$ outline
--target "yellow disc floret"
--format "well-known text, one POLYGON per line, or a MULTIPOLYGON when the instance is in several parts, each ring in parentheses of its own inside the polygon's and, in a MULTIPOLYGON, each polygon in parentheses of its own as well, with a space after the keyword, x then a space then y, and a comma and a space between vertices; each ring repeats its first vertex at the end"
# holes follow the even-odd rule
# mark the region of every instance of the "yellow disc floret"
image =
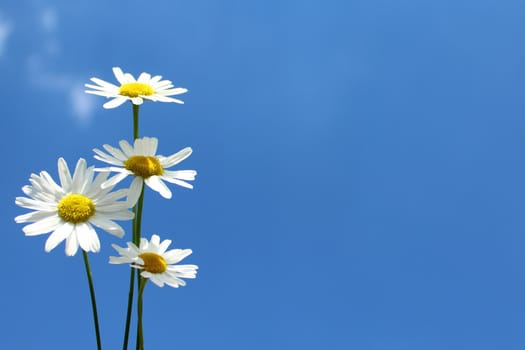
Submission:
POLYGON ((119 89, 119 94, 125 96, 127 96, 133 98, 141 96, 150 96, 154 94, 155 92, 153 88, 148 84, 141 83, 137 82, 132 82, 134 83, 127 83, 122 85, 119 89))
POLYGON ((69 194, 60 200, 58 204, 58 213, 59 217, 66 221, 74 224, 88 221, 95 213, 95 206, 92 200, 84 195, 78 194, 69 194))
POLYGON ((163 168, 159 161, 156 157, 150 156, 132 156, 124 162, 124 167, 128 170, 132 171, 135 175, 144 178, 149 178, 150 176, 159 175, 163 175, 163 168))
POLYGON ((144 264, 142 266, 145 271, 156 274, 165 272, 167 268, 167 263, 163 257, 155 253, 150 252, 146 252, 139 255, 139 257, 143 260, 144 264))

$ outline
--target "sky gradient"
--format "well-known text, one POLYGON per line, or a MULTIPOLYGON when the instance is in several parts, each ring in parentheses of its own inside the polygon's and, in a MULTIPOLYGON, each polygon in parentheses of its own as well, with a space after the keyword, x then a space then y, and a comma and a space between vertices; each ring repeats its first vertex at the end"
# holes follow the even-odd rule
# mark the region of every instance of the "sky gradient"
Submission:
MULTIPOLYGON (((0 71, 2 75, 0 114, 4 170, 0 190, 5 243, 0 326, 5 349, 95 349, 95 342, 87 284, 81 254, 66 258, 63 243, 50 253, 43 252, 46 236, 26 237, 13 218, 28 211, 13 204, 31 174, 46 170, 57 180, 57 159, 64 156, 71 168, 80 157, 99 167, 91 149, 132 139, 131 104, 104 111, 105 98, 84 94, 84 85, 92 76, 115 82, 111 69, 115 65, 136 76, 142 72, 157 73, 190 91, 180 97, 186 104, 145 103, 141 108, 141 135, 159 138, 159 153, 169 155, 189 145, 195 151, 179 168, 199 171, 193 190, 172 186, 173 198, 167 201, 152 191, 146 191, 142 235, 173 239, 172 247, 193 249, 193 254, 183 262, 200 265, 197 278, 181 289, 148 285, 145 292, 145 344, 147 349, 310 350, 524 349, 525 345, 525 215, 524 159, 525 3, 518 1, 459 0, 451 1, 234 1, 80 2, 5 1, 0 6, 0 71)), ((122 341, 129 271, 125 266, 107 264, 112 242, 123 246, 131 234, 120 240, 100 230, 101 253, 90 255, 98 301, 104 349, 119 349, 122 341)))

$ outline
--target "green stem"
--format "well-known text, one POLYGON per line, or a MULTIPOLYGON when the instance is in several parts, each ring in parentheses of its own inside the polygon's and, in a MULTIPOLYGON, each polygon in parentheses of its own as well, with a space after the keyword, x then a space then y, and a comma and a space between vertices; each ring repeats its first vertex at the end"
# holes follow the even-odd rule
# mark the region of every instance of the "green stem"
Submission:
MULTIPOLYGON (((141 230, 142 215, 144 196, 144 185, 138 200, 137 204, 134 209, 135 213, 135 216, 133 224, 133 240, 136 246, 140 248, 141 230)), ((137 348, 138 350, 141 343, 143 347, 142 322, 142 292, 144 283, 140 283, 143 279, 140 275, 140 270, 136 270, 137 275, 138 299, 137 302, 138 313, 137 330, 137 348)))
MULTIPOLYGON (((135 273, 134 268, 131 268, 130 275, 130 279, 128 297, 126 321, 125 328, 125 332, 123 344, 123 350, 127 350, 132 312, 134 289, 135 277, 134 273, 135 273)), ((142 208, 143 196, 144 191, 143 188, 139 200, 139 204, 134 206, 133 211, 135 214, 132 225, 132 242, 138 246, 140 241, 140 229, 142 212, 142 208)), ((133 140, 139 138, 139 106, 132 103, 133 113, 133 140)))
POLYGON ((86 272, 88 278, 92 307, 96 336, 97 345, 97 349, 100 350, 102 349, 101 343, 99 326, 98 317, 94 287, 92 277, 92 273, 91 273, 89 261, 87 253, 83 250, 82 250, 86 272))
POLYGON ((139 289, 137 304, 137 313, 138 317, 137 330, 137 337, 136 350, 144 350, 144 339, 142 322, 143 310, 143 292, 147 281, 148 280, 139 276, 139 283, 138 281, 139 289))
POLYGON ((134 140, 139 138, 139 111, 140 105, 138 105, 132 104, 133 108, 133 136, 134 140))
POLYGON ((128 298, 128 302, 126 319, 125 332, 123 346, 123 350, 127 350, 129 334, 131 317, 133 300, 134 286, 134 272, 135 274, 134 268, 130 268, 130 282, 128 298))
POLYGON ((133 221, 133 243, 138 247, 140 243, 141 233, 142 212, 143 208, 144 194, 144 184, 143 186, 137 204, 134 208, 135 217, 133 221))

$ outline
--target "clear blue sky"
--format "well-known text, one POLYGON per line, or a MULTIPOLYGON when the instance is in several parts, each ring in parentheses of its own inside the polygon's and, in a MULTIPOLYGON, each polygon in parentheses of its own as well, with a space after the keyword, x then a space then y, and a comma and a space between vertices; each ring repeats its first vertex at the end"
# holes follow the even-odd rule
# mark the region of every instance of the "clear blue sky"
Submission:
MULTIPOLYGON (((521 1, 452 0, 438 1, 276 1, 32 1, 5 1, 0 5, 1 143, 4 169, 0 189, 4 239, 0 326, 3 349, 95 349, 87 283, 80 254, 66 258, 62 244, 49 254, 43 249, 46 236, 25 237, 13 218, 27 211, 13 204, 31 173, 46 170, 56 177, 56 160, 61 156, 73 165, 80 156, 97 165, 91 149, 132 137, 130 105, 104 111, 104 98, 83 94, 83 85, 93 76, 112 81, 111 67, 118 66, 136 75, 143 71, 162 75, 188 90, 183 105, 148 103, 141 108, 141 135, 159 137, 159 152, 169 154, 190 145, 195 152, 180 168, 199 170, 194 191, 172 186, 175 195, 168 202, 152 191, 146 192, 143 234, 171 238, 177 247, 194 249, 187 262, 200 265, 198 277, 182 289, 147 287, 145 294, 145 341, 147 349, 310 350, 525 349, 525 63, 525 4, 521 1)), ((103 251, 91 256, 105 349, 120 349, 126 300, 128 268, 107 264, 112 242, 122 245, 126 242, 100 231, 103 251)))

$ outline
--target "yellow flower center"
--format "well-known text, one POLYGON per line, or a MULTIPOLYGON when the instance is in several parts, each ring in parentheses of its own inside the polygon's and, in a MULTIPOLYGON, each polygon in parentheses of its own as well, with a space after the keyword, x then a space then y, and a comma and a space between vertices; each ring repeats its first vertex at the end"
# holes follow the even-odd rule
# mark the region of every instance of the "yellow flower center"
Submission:
POLYGON ((124 167, 128 170, 132 171, 135 175, 144 178, 148 178, 154 175, 163 175, 163 168, 159 161, 156 157, 150 156, 133 156, 124 161, 124 167))
POLYGON ((95 214, 95 206, 92 200, 84 195, 76 194, 69 194, 60 200, 58 204, 58 213, 59 217, 68 222, 73 223, 79 223, 86 222, 91 217, 95 214))
POLYGON ((163 257, 155 253, 150 252, 146 252, 139 255, 140 258, 144 261, 144 265, 142 265, 145 271, 156 274, 165 272, 167 268, 167 263, 163 257))
POLYGON ((150 96, 154 94, 155 92, 153 88, 148 84, 141 83, 137 82, 132 82, 134 83, 127 83, 122 85, 119 89, 119 94, 124 96, 133 97, 131 98, 142 96, 150 96))

